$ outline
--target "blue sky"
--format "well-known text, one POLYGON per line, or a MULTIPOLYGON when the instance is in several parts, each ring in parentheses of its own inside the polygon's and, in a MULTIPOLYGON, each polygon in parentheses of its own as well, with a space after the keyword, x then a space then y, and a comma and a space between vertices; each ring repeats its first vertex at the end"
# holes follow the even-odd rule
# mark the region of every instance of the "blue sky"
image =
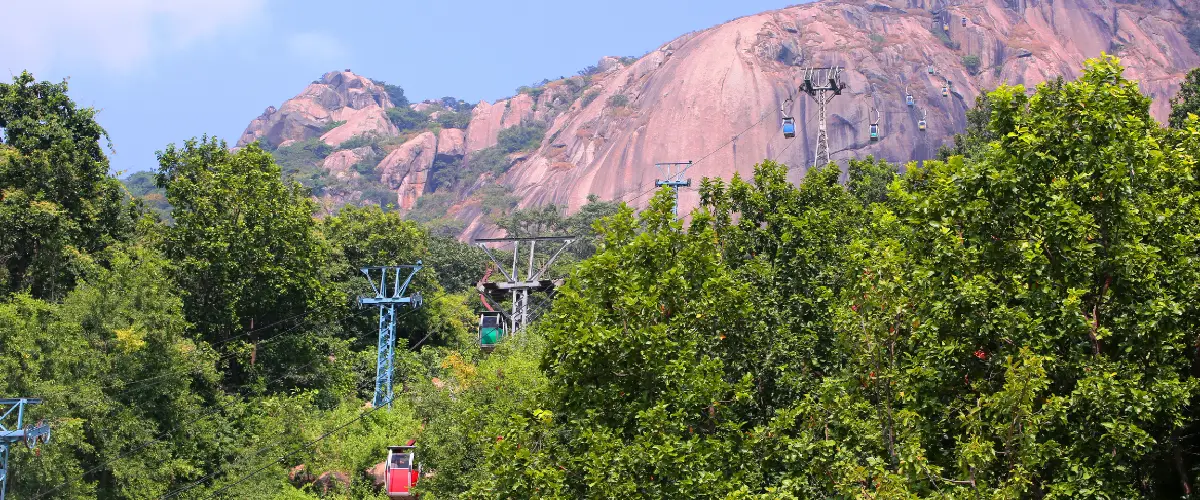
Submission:
POLYGON ((70 92, 76 102, 99 109, 98 120, 110 133, 116 154, 111 158, 113 171, 130 172, 155 168, 155 151, 170 143, 207 133, 234 142, 246 125, 269 105, 278 105, 325 72, 342 68, 402 86, 411 100, 454 96, 473 102, 510 96, 518 86, 572 74, 605 55, 640 55, 686 32, 703 29, 738 17, 793 4, 796 0, 662 0, 583 2, 533 0, 522 2, 470 1, 391 2, 368 0, 354 2, 258 0, 6 0, 0 3, 0 70, 14 75, 27 68, 39 79, 56 81, 69 77, 70 92))

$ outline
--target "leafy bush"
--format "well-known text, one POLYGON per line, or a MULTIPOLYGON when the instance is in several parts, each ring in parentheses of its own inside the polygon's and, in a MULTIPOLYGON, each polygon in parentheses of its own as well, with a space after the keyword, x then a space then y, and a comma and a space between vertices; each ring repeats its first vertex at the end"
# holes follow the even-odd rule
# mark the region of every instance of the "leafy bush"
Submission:
POLYGON ((493 184, 482 188, 477 192, 480 197, 480 205, 484 215, 495 218, 506 214, 516 207, 521 198, 511 195, 511 188, 497 184, 493 184))
POLYGON ((882 44, 885 42, 885 38, 881 34, 875 33, 870 33, 870 40, 875 44, 882 44))
POLYGON ((625 107, 629 105, 629 98, 623 94, 616 94, 608 97, 607 103, 609 107, 618 108, 625 107))
POLYGON ((443 128, 465 129, 468 125, 471 118, 471 111, 457 111, 446 109, 439 111, 435 122, 443 128))
POLYGON ((545 135, 547 128, 546 124, 538 122, 524 122, 519 125, 504 129, 499 132, 497 144, 504 153, 510 153, 533 150, 539 147, 545 135))
POLYGON ((964 55, 962 58, 962 62, 965 68, 973 75, 977 74, 979 72, 981 61, 979 56, 975 55, 964 55))
MULTIPOLYGON (((285 179, 296 181, 307 187, 315 194, 322 194, 326 186, 326 173, 321 164, 324 159, 334 151, 333 147, 316 138, 306 140, 293 143, 287 146, 278 148, 271 153, 278 165, 285 179)), ((350 143, 361 136, 357 136, 346 142, 350 143)), ((358 146, 343 146, 347 148, 358 146)))
POLYGON ((405 106, 386 109, 386 114, 390 122, 398 128, 402 132, 424 129, 429 124, 429 115, 424 113, 419 112, 406 105, 405 106))
POLYGON ((392 104, 397 107, 408 107, 410 103, 401 87, 396 85, 392 85, 380 80, 371 80, 375 83, 383 87, 392 104))
POLYGON ((342 120, 340 121, 332 121, 327 123, 322 126, 322 133, 327 132, 331 130, 347 123, 346 121, 342 120))
POLYGON ((599 96, 599 92, 594 90, 584 93, 581 99, 581 106, 584 107, 588 106, 592 102, 599 96))

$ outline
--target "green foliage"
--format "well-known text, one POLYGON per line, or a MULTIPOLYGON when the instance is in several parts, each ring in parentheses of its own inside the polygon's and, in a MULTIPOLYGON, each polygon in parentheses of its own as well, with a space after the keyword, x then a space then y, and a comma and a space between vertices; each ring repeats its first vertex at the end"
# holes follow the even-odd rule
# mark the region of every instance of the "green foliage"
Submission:
POLYGON ((879 45, 883 44, 885 41, 885 37, 878 33, 870 33, 870 39, 874 44, 879 45))
POLYGON ((78 107, 67 97, 67 83, 36 82, 30 73, 22 72, 9 84, 0 83, 0 130, 3 134, 0 144, 0 296, 24 290, 39 298, 60 298, 70 289, 81 265, 85 264, 89 255, 129 236, 134 218, 134 205, 126 199, 120 182, 109 174, 109 163, 99 143, 107 134, 94 120, 95 109, 78 107))
POLYGON ((518 125, 501 130, 498 135, 497 145, 504 154, 535 150, 540 146, 547 129, 547 125, 539 122, 524 122, 518 125))
POLYGON ((982 155, 992 141, 998 138, 994 130, 990 125, 992 118, 992 106, 989 94, 982 94, 977 97, 975 106, 966 112, 966 119, 967 123, 964 132, 960 134, 955 134, 953 147, 948 148, 943 146, 939 151, 939 159, 946 162, 952 154, 972 158, 982 155))
MULTIPOLYGON (((254 144, 231 154, 223 141, 205 137, 186 141, 181 148, 172 144, 159 153, 160 185, 164 186, 174 210, 175 225, 165 231, 166 254, 178 263, 178 282, 183 292, 185 314, 206 342, 234 341, 225 345, 227 353, 255 341, 240 334, 255 325, 265 325, 305 315, 321 316, 328 303, 328 289, 321 269, 328 251, 315 231, 314 205, 298 184, 285 184, 271 155, 254 144)), ((271 360, 269 367, 305 351, 294 344, 273 344, 257 358, 271 360)), ((240 356, 234 362, 234 380, 245 381, 248 359, 240 356)))
POLYGON ((378 80, 371 80, 375 83, 383 87, 391 102, 396 108, 407 108, 409 105, 409 101, 405 95, 404 91, 400 86, 388 84, 388 83, 378 80))
POLYGON ((622 108, 628 106, 630 102, 628 97, 623 94, 614 94, 608 98, 607 103, 608 106, 614 108, 622 108))
POLYGON ((348 122, 343 120, 341 121, 332 121, 327 123, 322 126, 322 133, 323 133, 338 127, 348 122))
POLYGON ((972 75, 976 75, 979 73, 981 62, 980 57, 976 55, 964 55, 962 58, 962 62, 964 66, 972 75))
POLYGON ((423 129, 428 125, 429 119, 429 115, 417 111, 406 105, 386 109, 386 114, 390 122, 398 128, 401 132, 419 130, 423 129))
POLYGON ((1171 110, 1168 121, 1170 128, 1182 129, 1186 127, 1189 114, 1200 115, 1200 68, 1190 70, 1181 85, 1179 92, 1171 100, 1171 110))
POLYGON ((985 146, 971 156, 910 166, 901 178, 886 163, 855 162, 849 189, 837 185, 837 168, 814 169, 799 188, 786 181, 786 168, 767 161, 757 167, 753 183, 705 180, 700 191, 704 208, 693 213, 688 231, 671 216, 669 192, 660 192, 638 219, 626 208, 605 222, 600 253, 577 266, 542 325, 548 341, 542 364, 549 379, 543 400, 518 409, 486 452, 489 474, 471 482, 477 496, 862 498, 1160 498, 1184 496, 1200 467, 1186 450, 1194 445, 1194 345, 1200 321, 1196 290, 1200 290, 1200 201, 1195 166, 1200 153, 1199 122, 1190 120, 1181 131, 1160 129, 1149 114, 1149 102, 1112 59, 1090 60, 1078 82, 1051 81, 1029 98, 1021 87, 1002 87, 989 95, 985 146))
MULTIPOLYGON (((326 172, 322 165, 324 159, 335 149, 318 138, 312 138, 307 140, 293 143, 289 145, 275 149, 271 154, 281 171, 285 180, 298 182, 308 188, 315 194, 323 194, 328 182, 326 172)), ((355 136, 346 142, 351 142, 361 136, 355 136)))
POLYGON ((592 102, 599 96, 599 92, 595 90, 591 90, 584 93, 581 98, 581 106, 584 107, 588 106, 592 102))
POLYGON ((122 181, 132 197, 140 201, 144 207, 164 220, 170 220, 171 207, 167 201, 165 191, 157 185, 156 175, 149 171, 140 171, 132 174, 122 181))
POLYGON ((460 111, 456 111, 449 109, 444 109, 437 112, 436 123, 443 128, 466 129, 471 118, 471 112, 468 110, 460 111))
POLYGON ((513 210, 519 202, 521 198, 511 195, 511 188, 496 184, 484 187, 477 192, 480 197, 480 204, 483 214, 495 218, 501 217, 513 210))

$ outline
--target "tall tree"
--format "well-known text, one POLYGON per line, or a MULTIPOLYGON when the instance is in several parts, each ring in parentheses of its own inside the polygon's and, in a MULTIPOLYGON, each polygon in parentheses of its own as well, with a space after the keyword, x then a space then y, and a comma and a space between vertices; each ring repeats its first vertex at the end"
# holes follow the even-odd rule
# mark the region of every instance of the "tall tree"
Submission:
MULTIPOLYGON (((300 184, 285 184, 271 155, 254 144, 232 153, 223 141, 206 137, 186 141, 181 148, 172 144, 159 153, 159 183, 166 191, 175 224, 166 230, 165 242, 166 254, 178 263, 178 280, 184 295, 185 314, 206 341, 223 344, 223 350, 243 349, 245 353, 237 358, 242 364, 252 364, 261 353, 256 352, 257 331, 274 324, 273 336, 290 328, 304 330, 305 326, 327 314, 333 297, 323 272, 328 260, 328 249, 316 230, 315 205, 300 184)), ((272 344, 272 352, 285 360, 304 350, 294 338, 291 342, 272 344)))
POLYGON ((81 259, 127 237, 132 228, 134 205, 125 195, 120 182, 109 175, 109 162, 99 142, 107 136, 96 122, 94 109, 78 107, 67 95, 67 83, 36 82, 32 75, 23 71, 9 84, 0 84, 0 228, 0 290, 3 294, 27 289, 36 297, 61 298, 71 287, 81 259))

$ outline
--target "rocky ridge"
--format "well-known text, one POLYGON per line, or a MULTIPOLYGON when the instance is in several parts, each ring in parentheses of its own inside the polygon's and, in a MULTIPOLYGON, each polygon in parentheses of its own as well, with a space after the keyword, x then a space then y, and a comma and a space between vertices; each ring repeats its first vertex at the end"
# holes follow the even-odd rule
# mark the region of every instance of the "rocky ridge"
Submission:
MULTIPOLYGON (((1106 52, 1117 55, 1154 102, 1153 113, 1162 121, 1185 73, 1200 62, 1183 33, 1198 0, 1111 2, 1104 0, 886 0, 851 2, 825 0, 744 17, 678 38, 635 60, 602 59, 589 75, 556 80, 510 98, 476 104, 464 129, 444 128, 405 135, 401 144, 390 145, 375 171, 403 209, 410 210, 431 190, 429 179, 436 169, 470 167, 472 160, 496 146, 501 131, 526 123, 546 123, 546 134, 535 150, 507 155, 508 168, 495 179, 490 172, 451 193, 457 202, 447 210, 464 223, 463 238, 492 232, 473 192, 487 183, 499 183, 524 206, 552 203, 578 208, 590 194, 643 206, 657 173, 655 162, 695 160, 689 177, 730 177, 736 172, 745 176, 765 157, 792 165, 793 180, 799 181, 813 160, 816 109, 809 97, 795 90, 807 66, 841 66, 848 89, 831 102, 828 117, 830 142, 834 160, 875 155, 898 163, 929 158, 965 125, 965 113, 981 92, 1002 84, 1035 84, 1060 75, 1071 79, 1079 73, 1084 60, 1106 52), (780 110, 796 117, 797 137, 786 140, 780 132, 780 110), (866 136, 872 110, 878 110, 881 139, 874 143, 866 136), (929 126, 923 133, 916 125, 923 115, 929 126), (905 92, 914 95, 914 107, 905 105, 905 92)), ((401 135, 386 119, 387 95, 370 80, 347 72, 332 72, 277 109, 272 108, 251 123, 239 144, 259 139, 277 145, 318 137, 333 147, 364 133, 396 138, 401 135)), ((339 151, 325 159, 324 166, 334 176, 351 176, 346 165, 356 154, 339 151)), ((681 209, 687 210, 698 202, 695 190, 681 191, 681 209)), ((421 112, 441 113, 437 104, 418 103, 421 112)))

